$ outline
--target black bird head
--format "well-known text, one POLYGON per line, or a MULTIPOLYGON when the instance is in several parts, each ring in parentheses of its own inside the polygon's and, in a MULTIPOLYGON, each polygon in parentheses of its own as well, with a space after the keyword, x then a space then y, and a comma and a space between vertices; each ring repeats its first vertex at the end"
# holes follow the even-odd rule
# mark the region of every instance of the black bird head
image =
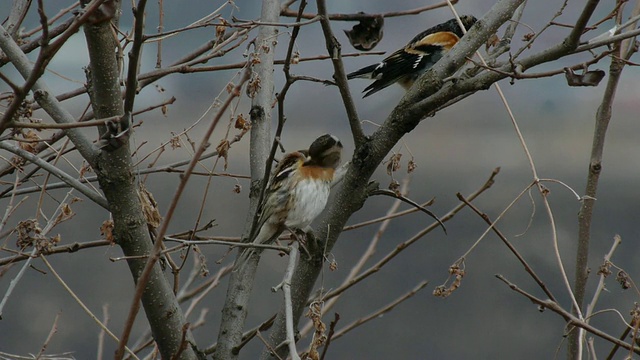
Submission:
POLYGON ((340 162, 342 149, 343 147, 340 141, 335 135, 325 134, 315 140, 309 148, 308 153, 309 158, 308 163, 325 167, 337 168, 340 162))
MULTIPOLYGON (((464 15, 459 18, 467 31, 477 22, 477 20, 474 16, 470 15, 464 15)), ((448 23, 451 23, 450 26, 452 30, 458 37, 462 37, 464 35, 456 19, 455 18, 450 20, 449 19, 448 23)))

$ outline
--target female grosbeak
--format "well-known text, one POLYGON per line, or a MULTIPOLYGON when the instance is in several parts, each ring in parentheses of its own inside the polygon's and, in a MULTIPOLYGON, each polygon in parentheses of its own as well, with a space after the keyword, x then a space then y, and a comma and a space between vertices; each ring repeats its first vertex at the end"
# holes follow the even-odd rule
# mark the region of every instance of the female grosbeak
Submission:
MULTIPOLYGON (((404 47, 396 51, 379 63, 365 67, 347 75, 347 79, 361 78, 376 80, 363 90, 366 97, 397 82, 407 90, 412 86, 414 81, 423 73, 427 71, 455 45, 464 34, 455 18, 435 26, 417 35, 404 47)), ((460 18, 467 31, 478 20, 469 14, 460 18)))
MULTIPOLYGON (((273 242, 285 230, 306 229, 311 223, 323 210, 327 202, 335 171, 340 162, 342 145, 338 138, 332 135, 326 134, 316 139, 307 150, 296 151, 285 155, 279 163, 272 175, 260 211, 259 219, 257 225, 257 234, 251 242, 258 244, 265 244, 273 242)), ((255 248, 246 248, 237 262, 240 266, 245 263, 248 258, 257 253, 255 248)))

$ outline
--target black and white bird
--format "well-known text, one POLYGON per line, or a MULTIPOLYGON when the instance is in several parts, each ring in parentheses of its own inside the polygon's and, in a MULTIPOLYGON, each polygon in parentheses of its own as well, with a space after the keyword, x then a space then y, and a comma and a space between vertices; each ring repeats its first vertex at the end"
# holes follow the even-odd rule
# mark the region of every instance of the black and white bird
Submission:
MULTIPOLYGON (((361 78, 376 80, 364 89, 365 97, 377 92, 395 83, 400 84, 407 91, 419 76, 428 70, 456 44, 464 34, 456 18, 443 23, 439 24, 422 32, 414 37, 406 46, 396 51, 377 64, 373 64, 346 75, 348 79, 361 78)), ((459 17, 466 30, 470 29, 477 20, 474 16, 467 15, 459 17)))

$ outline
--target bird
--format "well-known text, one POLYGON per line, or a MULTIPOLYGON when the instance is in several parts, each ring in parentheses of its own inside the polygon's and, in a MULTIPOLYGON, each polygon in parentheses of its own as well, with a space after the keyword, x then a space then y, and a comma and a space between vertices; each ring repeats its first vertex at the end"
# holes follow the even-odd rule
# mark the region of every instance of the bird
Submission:
MULTIPOLYGON (((377 64, 373 64, 348 74, 347 79, 362 78, 376 80, 364 89, 365 94, 363 98, 371 95, 395 83, 400 84, 405 90, 409 89, 420 75, 428 70, 454 46, 464 34, 456 18, 454 18, 426 30, 417 35, 404 47, 396 51, 377 64)), ((477 20, 473 15, 463 15, 460 19, 466 30, 470 29, 477 20)))
MULTIPOLYGON (((259 216, 256 227, 257 233, 250 242, 257 244, 268 244, 276 240, 284 230, 307 230, 312 221, 325 209, 335 172, 340 162, 343 145, 335 135, 326 134, 319 137, 310 145, 309 149, 295 151, 287 154, 281 159, 269 180, 263 202, 259 210, 259 216)), ((236 268, 241 268, 251 256, 257 253, 255 248, 247 247, 241 254, 236 263, 236 268)))

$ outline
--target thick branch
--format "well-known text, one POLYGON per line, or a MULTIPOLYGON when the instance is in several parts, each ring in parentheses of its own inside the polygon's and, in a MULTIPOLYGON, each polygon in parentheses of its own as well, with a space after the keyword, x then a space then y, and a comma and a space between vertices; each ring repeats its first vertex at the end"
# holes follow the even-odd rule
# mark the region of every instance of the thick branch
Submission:
POLYGON ((95 203, 108 210, 109 206, 104 197, 84 185, 78 180, 51 164, 28 152, 18 147, 11 145, 5 141, 0 141, 0 149, 4 149, 33 163, 58 178, 71 187, 77 190, 95 203))
MULTIPOLYGON (((272 105, 274 101, 274 82, 273 78, 275 51, 277 41, 278 28, 274 26, 261 26, 255 42, 255 51, 259 61, 252 66, 253 73, 249 85, 253 90, 247 91, 253 97, 250 114, 252 126, 250 137, 250 166, 251 172, 250 209, 247 215, 243 237, 247 237, 251 230, 259 199, 262 186, 262 182, 267 166, 266 162, 271 148, 271 121, 272 105)), ((230 360, 237 359, 242 340, 244 323, 247 315, 249 299, 258 264, 259 257, 251 257, 241 271, 232 271, 223 309, 218 340, 218 346, 214 355, 214 359, 223 360, 230 360)), ((273 23, 278 20, 280 9, 279 0, 263 0, 262 5, 261 22, 273 23)))
MULTIPOLYGON (((329 20, 344 21, 356 21, 365 20, 380 16, 385 17, 385 18, 419 14, 428 11, 447 6, 447 2, 444 1, 439 3, 408 10, 400 11, 396 11, 379 14, 369 14, 361 12, 353 14, 328 14, 327 17, 329 20)), ((281 15, 291 17, 297 16, 297 12, 286 7, 282 10, 281 15)), ((318 15, 314 14, 304 13, 300 16, 305 19, 311 19, 318 15)), ((456 4, 459 0, 451 0, 451 4, 456 4)))
MULTIPOLYGON (((152 243, 138 194, 137 183, 133 175, 131 157, 127 141, 123 146, 111 152, 102 151, 93 165, 100 185, 108 201, 114 223, 114 236, 118 245, 122 248, 134 281, 138 282, 146 263, 146 256, 152 252, 152 243)), ((119 71, 116 53, 117 44, 111 29, 111 25, 109 21, 84 26, 90 61, 90 70, 88 74, 89 92, 94 113, 97 118, 105 118, 123 115, 123 107, 119 82, 119 71)), ((162 358, 169 359, 180 352, 178 359, 196 359, 195 351, 191 347, 183 348, 183 327, 186 321, 173 292, 172 287, 165 277, 160 266, 156 265, 152 270, 141 300, 154 338, 162 358)), ((195 344, 189 330, 185 337, 191 344, 195 344)), ((127 339, 121 336, 122 346, 126 345, 127 339)))
POLYGON ((353 99, 350 92, 341 56, 341 46, 338 42, 331 29, 330 23, 328 18, 325 0, 317 0, 318 13, 322 16, 321 20, 321 24, 326 43, 327 50, 331 58, 334 69, 334 73, 333 77, 339 89, 346 111, 355 145, 357 147, 361 145, 365 139, 365 137, 355 106, 353 99))
MULTIPOLYGON (((58 123, 70 123, 74 121, 73 117, 55 98, 43 80, 37 80, 32 87, 36 94, 35 98, 45 111, 58 123)), ((6 54, 25 80, 29 78, 34 69, 30 61, 18 46, 11 38, 7 31, 0 25, 0 47, 6 54)), ((76 146, 82 155, 91 165, 95 164, 95 158, 97 153, 92 144, 78 129, 70 129, 65 131, 69 138, 76 146)))
MULTIPOLYGON (((608 81, 603 96, 602 101, 597 111, 590 159, 587 176, 587 184, 578 217, 578 240, 576 257, 574 293, 578 304, 582 306, 586 290, 586 286, 589 273, 588 260, 590 241, 591 224, 599 180, 602 169, 603 154, 606 134, 612 115, 612 107, 620 77, 625 64, 620 57, 620 43, 617 43, 611 62, 608 81)), ((578 342, 581 340, 576 330, 569 335, 569 359, 576 359, 578 352, 578 342)))

